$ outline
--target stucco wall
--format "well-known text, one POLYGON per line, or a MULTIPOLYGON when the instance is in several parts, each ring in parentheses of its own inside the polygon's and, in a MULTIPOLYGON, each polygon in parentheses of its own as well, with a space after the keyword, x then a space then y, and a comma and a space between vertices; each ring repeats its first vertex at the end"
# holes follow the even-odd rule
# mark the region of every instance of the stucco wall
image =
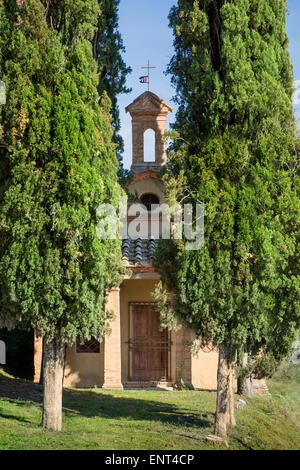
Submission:
POLYGON ((80 354, 76 353, 76 346, 74 345, 70 348, 68 348, 66 360, 65 376, 64 381, 64 386, 77 387, 85 387, 102 386, 104 378, 104 345, 103 342, 100 346, 100 353, 82 353, 80 354))
POLYGON ((145 180, 133 181, 128 187, 129 191, 134 195, 136 191, 139 196, 150 193, 156 195, 158 198, 161 204, 165 203, 163 182, 159 179, 150 178, 145 180))
POLYGON ((217 389, 217 378, 218 356, 218 352, 200 352, 196 355, 192 356, 192 383, 195 388, 213 390, 217 389))

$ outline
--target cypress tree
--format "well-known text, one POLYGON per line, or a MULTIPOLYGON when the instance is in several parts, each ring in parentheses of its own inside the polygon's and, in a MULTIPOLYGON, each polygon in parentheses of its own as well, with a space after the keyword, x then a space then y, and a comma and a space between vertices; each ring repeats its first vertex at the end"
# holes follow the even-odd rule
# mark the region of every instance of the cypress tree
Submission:
POLYGON ((125 51, 122 37, 118 29, 119 18, 118 17, 119 0, 98 0, 98 10, 95 4, 94 0, 75 2, 70 9, 70 0, 43 0, 48 24, 56 29, 60 31, 63 43, 70 46, 79 35, 91 32, 91 26, 95 34, 91 35, 92 40, 94 57, 98 64, 99 81, 98 84, 98 92, 100 96, 106 91, 111 101, 111 107, 110 111, 114 132, 113 141, 116 145, 117 154, 119 161, 119 176, 123 178, 126 174, 122 164, 122 156, 124 148, 124 143, 122 138, 119 134, 120 128, 120 123, 119 110, 117 102, 117 96, 121 93, 128 93, 132 90, 126 87, 126 77, 131 72, 131 68, 125 65, 122 55, 125 51), (95 17, 95 12, 100 10, 100 14, 95 17))
POLYGON ((100 240, 96 234, 98 206, 103 203, 117 204, 122 193, 117 176, 118 161, 112 141, 113 131, 111 124, 109 100, 105 92, 99 104, 97 64, 93 57, 91 40, 94 36, 99 12, 97 0, 60 1, 53 17, 50 12, 57 2, 43 2, 39 0, 21 0, 5 3, 0 0, 1 71, 8 88, 7 104, 2 110, 3 145, 1 149, 0 254, 0 315, 1 325, 8 328, 23 327, 32 328, 44 338, 44 379, 43 426, 49 428, 61 430, 62 388, 65 348, 79 337, 83 342, 93 336, 101 341, 104 335, 106 319, 105 302, 107 290, 120 282, 121 254, 119 240, 100 240))
POLYGON ((93 48, 94 56, 99 65, 99 72, 100 78, 98 88, 100 96, 106 90, 112 104, 111 110, 112 122, 114 130, 113 142, 117 145, 117 154, 119 161, 119 174, 121 178, 127 174, 123 167, 122 160, 122 156, 124 149, 124 143, 123 139, 119 133, 121 125, 117 100, 117 95, 131 92, 131 89, 126 87, 126 79, 128 74, 133 70, 125 64, 122 55, 125 51, 125 47, 123 43, 122 37, 118 29, 119 24, 118 11, 120 0, 99 0, 101 14, 98 19, 97 29, 93 42, 93 48))
MULTIPOLYGON (((202 344, 211 343, 219 348, 218 385, 215 434, 225 439, 227 423, 235 424, 232 388, 233 364, 238 350, 255 354, 261 348, 271 352, 278 360, 287 354, 300 325, 298 260, 296 248, 299 232, 296 225, 299 220, 299 178, 297 174, 297 144, 292 104, 293 76, 285 27, 286 0, 180 0, 170 13, 170 25, 173 29, 175 53, 168 67, 176 93, 179 110, 172 135, 175 139, 169 157, 168 171, 165 178, 169 202, 179 201, 184 194, 184 202, 205 203, 205 236, 204 247, 198 251, 185 250, 185 241, 161 242, 156 258, 156 264, 162 273, 162 279, 173 293, 171 311, 193 331, 202 344)), ((156 291, 156 298, 162 302, 163 293, 156 291)))

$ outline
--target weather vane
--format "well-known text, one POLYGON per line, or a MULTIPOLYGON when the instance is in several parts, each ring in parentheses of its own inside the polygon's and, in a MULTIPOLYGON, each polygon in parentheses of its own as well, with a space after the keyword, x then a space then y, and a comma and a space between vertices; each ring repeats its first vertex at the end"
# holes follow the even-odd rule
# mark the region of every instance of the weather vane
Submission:
POLYGON ((150 67, 150 63, 148 59, 148 66, 146 67, 140 67, 143 69, 148 69, 148 75, 139 77, 140 83, 144 83, 148 84, 148 92, 150 89, 150 69, 154 69, 157 67, 150 67))

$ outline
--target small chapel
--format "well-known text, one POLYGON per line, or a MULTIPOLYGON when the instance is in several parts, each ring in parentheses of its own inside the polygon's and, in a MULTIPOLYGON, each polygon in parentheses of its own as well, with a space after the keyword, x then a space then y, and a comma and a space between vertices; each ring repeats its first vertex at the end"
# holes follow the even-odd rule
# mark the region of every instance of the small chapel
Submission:
MULTIPOLYGON (((67 349, 64 383, 65 387, 100 387, 113 389, 132 388, 150 388, 169 389, 176 383, 181 382, 192 388, 213 390, 217 388, 218 351, 214 349, 204 348, 193 356, 187 343, 193 341, 193 333, 184 326, 176 333, 161 329, 159 313, 155 309, 151 294, 161 278, 152 265, 152 259, 158 242, 150 235, 148 239, 123 239, 122 244, 123 263, 129 269, 120 287, 112 289, 108 296, 107 308, 115 313, 110 325, 111 331, 101 343, 93 339, 83 344, 78 342, 67 349)), ((151 212, 151 205, 165 203, 164 186, 161 176, 161 172, 166 164, 166 146, 164 134, 167 129, 167 114, 173 110, 164 100, 150 91, 146 91, 133 101, 126 109, 132 120, 132 160, 131 171, 133 176, 128 186, 130 192, 137 195, 147 210, 151 212), (154 152, 155 159, 145 162, 145 134, 150 128, 155 134, 154 152)), ((40 380, 42 356, 42 338, 35 337, 35 382, 40 380)))

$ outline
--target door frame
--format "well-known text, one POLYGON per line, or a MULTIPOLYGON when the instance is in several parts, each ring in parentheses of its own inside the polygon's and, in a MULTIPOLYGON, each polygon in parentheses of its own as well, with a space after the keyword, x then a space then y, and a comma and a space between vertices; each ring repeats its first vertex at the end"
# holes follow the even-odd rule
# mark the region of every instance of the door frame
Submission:
MULTIPOLYGON (((133 322, 132 318, 133 312, 133 307, 136 305, 145 305, 150 306, 148 305, 154 306, 156 302, 146 301, 142 302, 136 301, 129 301, 128 304, 128 343, 127 341, 128 347, 128 381, 137 381, 132 378, 133 366, 133 352, 131 346, 132 341, 133 337, 133 322)), ((167 374, 167 378, 160 382, 169 382, 171 377, 171 357, 172 357, 171 353, 172 345, 171 333, 172 332, 168 331, 168 344, 167 349, 168 347, 167 374)), ((154 381, 148 380, 149 383, 154 381)), ((142 382, 147 382, 146 380, 142 382)))

